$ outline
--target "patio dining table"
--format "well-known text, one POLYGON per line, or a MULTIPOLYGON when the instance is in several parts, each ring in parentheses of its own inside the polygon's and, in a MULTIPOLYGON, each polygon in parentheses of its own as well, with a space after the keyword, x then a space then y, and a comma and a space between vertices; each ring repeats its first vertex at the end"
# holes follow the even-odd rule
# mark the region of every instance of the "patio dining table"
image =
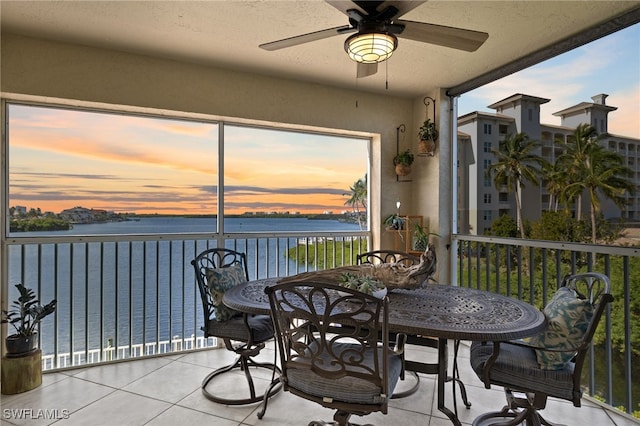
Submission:
MULTIPOLYGON (((447 339, 479 341, 504 341, 530 336, 542 330, 545 325, 545 318, 541 311, 526 302, 486 291, 440 284, 428 284, 418 289, 394 289, 388 293, 389 303, 389 331, 393 333, 403 333, 409 336, 432 336, 438 338, 438 363, 435 373, 421 367, 421 362, 406 362, 406 369, 410 371, 428 372, 437 375, 437 399, 438 409, 449 417, 454 425, 461 425, 456 413, 445 406, 445 384, 448 379, 448 362, 447 339)), ((265 287, 277 284, 278 278, 267 278, 247 282, 228 290, 224 295, 223 302, 231 308, 244 312, 258 314, 269 314, 270 310, 268 298, 264 291, 265 287)), ((453 385, 455 394, 455 379, 453 385)))

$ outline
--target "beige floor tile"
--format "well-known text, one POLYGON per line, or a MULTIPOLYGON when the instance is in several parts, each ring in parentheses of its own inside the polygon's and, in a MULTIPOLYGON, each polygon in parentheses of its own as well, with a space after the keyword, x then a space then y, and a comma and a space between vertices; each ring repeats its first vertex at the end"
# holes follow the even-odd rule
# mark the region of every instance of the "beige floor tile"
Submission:
POLYGON ((173 406, 150 421, 144 426, 157 426, 196 425, 219 426, 235 426, 239 423, 236 421, 222 418, 198 411, 178 406, 173 406))
POLYGON ((616 426, 636 426, 640 425, 640 419, 634 418, 627 414, 623 413, 619 413, 615 411, 606 411, 607 415, 612 419, 616 426))
POLYGON ((121 388, 134 381, 170 363, 172 360, 164 358, 152 358, 145 360, 136 360, 103 365, 89 368, 85 368, 73 376, 73 377, 82 379, 96 383, 102 384, 116 388, 121 388))
POLYGON ((10 421, 17 425, 46 425, 75 412, 92 403, 116 391, 116 389, 106 386, 71 377, 64 378, 48 385, 39 387, 31 391, 20 394, 9 401, 2 400, 3 417, 7 410, 13 410, 10 421))
POLYGON ((225 365, 227 365, 234 361, 237 357, 234 353, 223 348, 219 349, 212 349, 188 353, 177 359, 177 361, 194 364, 206 367, 214 370, 225 365))
POLYGON ((199 387, 199 388, 183 399, 179 401, 176 405, 210 414, 222 418, 233 420, 239 423, 249 417, 259 404, 257 404, 238 406, 229 406, 215 403, 204 397, 199 387))
POLYGON ((256 408, 247 419, 243 420, 245 424, 259 426, 295 426, 306 425, 312 420, 317 420, 330 421, 333 417, 333 411, 323 407, 315 403, 296 396, 288 392, 282 392, 269 400, 265 416, 261 419, 256 418, 260 407, 256 408))
MULTIPOLYGON (((234 360, 236 355, 223 348, 122 363, 90 367, 44 374, 42 387, 22 394, 1 396, 2 412, 0 426, 29 425, 111 425, 151 426, 205 424, 215 426, 304 426, 311 420, 332 420, 333 411, 289 393, 281 392, 270 400, 265 417, 261 420, 256 417, 261 405, 229 406, 214 403, 203 396, 200 389, 201 380, 211 371, 234 360), (48 410, 49 418, 26 418, 28 413, 37 414, 37 409, 48 410), (10 414, 22 413, 22 418, 10 414)), ((405 398, 390 400, 388 414, 374 413, 364 417, 354 417, 353 421, 381 426, 391 425, 450 426, 452 422, 436 408, 435 375, 421 375, 420 388, 415 394, 405 398)), ((569 402, 551 399, 543 413, 549 420, 561 422, 569 426, 639 426, 640 422, 622 413, 606 410, 598 403, 585 399, 582 407, 576 408, 569 402)), ((502 388, 486 389, 470 368, 468 356, 468 345, 462 343, 458 359, 461 378, 465 384, 472 405, 470 409, 464 408, 458 392, 458 414, 463 425, 470 425, 477 416, 486 412, 500 410, 506 402, 502 388)), ((214 384, 227 395, 238 395, 245 382, 244 373, 235 370, 214 384)), ((408 358, 431 362, 437 358, 434 349, 408 346, 408 358)), ((270 384, 270 371, 254 372, 259 394, 270 384)), ((273 343, 260 354, 259 361, 273 362, 273 343)), ((451 384, 447 383, 445 391, 446 406, 453 409, 451 384)), ((450 369, 453 354, 449 351, 450 369)))
POLYGON ((199 388, 202 380, 210 371, 210 369, 202 366, 177 361, 173 361, 166 365, 154 370, 140 378, 130 383, 122 388, 123 390, 156 399, 171 403, 175 403, 192 393, 199 388))
POLYGON ((83 426, 89 425, 94 426, 128 426, 143 425, 171 407, 171 404, 154 399, 118 390, 72 414, 68 419, 62 420, 55 425, 66 426, 78 425, 83 426))

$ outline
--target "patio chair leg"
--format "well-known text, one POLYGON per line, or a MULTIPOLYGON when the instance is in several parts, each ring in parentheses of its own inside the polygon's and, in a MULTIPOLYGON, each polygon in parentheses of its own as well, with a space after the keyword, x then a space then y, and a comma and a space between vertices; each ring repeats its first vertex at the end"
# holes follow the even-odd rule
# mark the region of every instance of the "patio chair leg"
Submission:
MULTIPOLYGON (((270 363, 263 363, 257 362, 251 358, 246 356, 239 356, 232 364, 218 369, 206 376, 203 381, 201 387, 203 395, 208 399, 217 403, 228 405, 244 405, 259 402, 264 399, 264 395, 256 395, 254 382, 249 368, 254 367, 267 369, 281 374, 280 368, 274 364, 270 363), (230 371, 235 368, 239 368, 244 371, 250 395, 248 398, 238 399, 229 399, 217 396, 209 392, 207 389, 208 384, 216 377, 230 371)), ((268 398, 274 395, 282 388, 279 386, 271 385, 266 395, 268 398)))
MULTIPOLYGON (((265 393, 263 398, 262 407, 260 411, 257 414, 258 419, 262 419, 265 415, 268 403, 269 398, 277 393, 282 387, 282 383, 279 378, 272 377, 272 381, 269 387, 265 393)), ((280 376, 282 374, 280 368, 276 366, 275 368, 280 376)))
POLYGON ((447 377, 446 382, 452 381, 454 411, 457 417, 458 410, 457 412, 456 385, 456 383, 459 387, 462 400, 467 409, 471 408, 471 403, 468 399, 465 385, 459 377, 459 372, 457 363, 460 340, 455 340, 454 343, 453 373, 452 377, 447 377))
POLYGON ((504 406, 500 412, 494 412, 486 413, 476 418, 471 425, 476 426, 516 426, 524 423, 527 426, 565 426, 558 424, 552 423, 548 421, 541 416, 529 395, 526 398, 516 397, 511 390, 505 389, 505 393, 507 397, 508 405, 504 406), (512 418, 512 420, 503 422, 497 422, 498 419, 512 418))
MULTIPOLYGON (((512 407, 506 406, 499 412, 490 412, 479 416, 473 421, 472 426, 516 426, 521 424, 528 417, 526 411, 526 410, 519 412, 510 410, 512 407), (504 419, 507 418, 513 418, 513 420, 502 422, 497 422, 493 419, 504 419)), ((529 425, 528 420, 526 425, 529 425)))
MULTIPOLYGON (((409 396, 413 394, 419 389, 420 383, 420 378, 417 373, 418 372, 413 371, 409 371, 410 375, 414 377, 415 380, 415 384, 410 388, 406 390, 399 392, 394 392, 394 393, 391 397, 391 399, 395 399, 402 398, 409 396)), ((405 380, 404 376, 401 380, 405 380)))

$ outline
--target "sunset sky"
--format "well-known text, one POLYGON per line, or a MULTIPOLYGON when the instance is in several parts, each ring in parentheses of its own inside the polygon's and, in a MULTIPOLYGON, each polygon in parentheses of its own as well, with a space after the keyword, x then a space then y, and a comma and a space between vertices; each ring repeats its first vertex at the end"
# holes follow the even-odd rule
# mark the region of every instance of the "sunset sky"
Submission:
MULTIPOLYGON (((64 209, 77 206, 123 212, 180 214, 209 214, 217 212, 218 130, 217 124, 11 105, 9 114, 10 148, 10 206, 18 205, 58 213, 64 209)), ((233 126, 226 125, 225 130, 225 198, 226 214, 253 211, 320 213, 329 210, 338 213, 348 208, 344 205, 350 186, 367 172, 367 144, 365 140, 233 126)))

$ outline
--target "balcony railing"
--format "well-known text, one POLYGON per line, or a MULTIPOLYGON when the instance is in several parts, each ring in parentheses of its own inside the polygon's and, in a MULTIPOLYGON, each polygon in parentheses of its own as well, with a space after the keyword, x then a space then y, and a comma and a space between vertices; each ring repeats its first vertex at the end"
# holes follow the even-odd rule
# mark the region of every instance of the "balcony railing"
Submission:
MULTIPOLYGON (((54 298, 58 300, 56 313, 44 320, 39 333, 44 369, 51 370, 215 346, 215 339, 205 339, 199 328, 202 322, 202 309, 190 261, 202 250, 223 246, 248 253, 250 279, 287 275, 354 264, 356 255, 370 248, 370 232, 271 233, 242 233, 219 235, 164 235, 12 238, 6 241, 9 283, 22 282, 34 289, 44 303, 54 298)), ((600 271, 611 277, 615 300, 601 324, 585 373, 587 392, 614 406, 623 406, 627 412, 637 411, 640 395, 638 347, 633 346, 631 327, 633 315, 638 316, 637 277, 640 273, 640 249, 554 242, 458 235, 453 238, 458 244, 457 284, 512 295, 542 308, 550 298, 565 274, 591 270, 600 271)), ((15 300, 15 289, 10 285, 9 300, 15 300)))
MULTIPOLYGON (((369 232, 272 233, 228 234, 220 236, 158 235, 124 236, 46 237, 13 238, 7 241, 9 284, 21 282, 35 290, 40 300, 45 303, 52 299, 57 299, 57 311, 42 322, 39 337, 44 369, 55 369, 214 346, 218 343, 213 338, 205 339, 200 329, 203 314, 191 261, 200 252, 209 248, 224 247, 247 253, 250 279, 290 275, 303 272, 353 264, 358 253, 366 251, 369 243, 369 232)), ((17 290, 10 284, 8 291, 10 301, 17 299, 17 290)))
POLYGON ((627 413, 638 412, 640 400, 640 350, 637 333, 634 342, 631 330, 632 319, 639 320, 640 300, 638 282, 640 275, 640 248, 580 244, 462 235, 455 236, 458 250, 457 273, 457 283, 462 286, 477 288, 512 296, 528 302, 542 309, 550 299, 565 275, 589 271, 601 272, 610 277, 614 302, 609 306, 594 338, 588 362, 583 370, 583 382, 589 395, 594 396, 613 406, 623 407, 627 413))

